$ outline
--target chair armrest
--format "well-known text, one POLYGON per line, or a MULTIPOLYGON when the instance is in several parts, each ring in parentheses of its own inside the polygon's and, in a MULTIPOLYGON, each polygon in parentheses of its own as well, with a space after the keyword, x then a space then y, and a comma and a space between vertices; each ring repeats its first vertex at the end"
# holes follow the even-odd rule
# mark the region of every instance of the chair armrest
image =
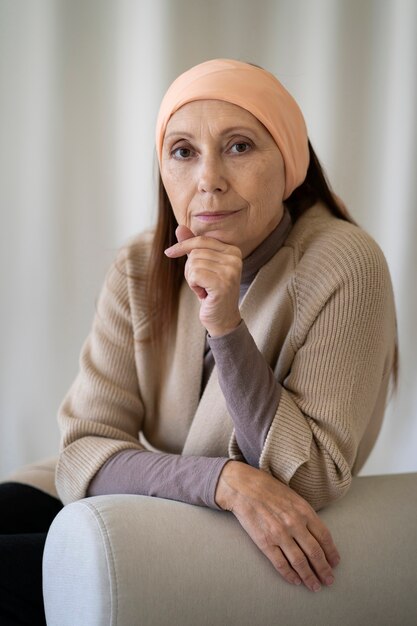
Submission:
POLYGON ((345 498, 319 513, 331 531, 342 557, 333 586, 315 594, 302 587, 291 586, 281 579, 269 562, 256 547, 231 513, 211 510, 168 500, 132 495, 101 496, 82 500, 65 507, 54 520, 47 538, 43 561, 45 607, 48 626, 71 626, 75 624, 133 626, 176 626, 215 625, 224 626, 282 625, 313 626, 409 625, 417 623, 416 579, 417 571, 417 473, 411 474, 356 478, 345 498))

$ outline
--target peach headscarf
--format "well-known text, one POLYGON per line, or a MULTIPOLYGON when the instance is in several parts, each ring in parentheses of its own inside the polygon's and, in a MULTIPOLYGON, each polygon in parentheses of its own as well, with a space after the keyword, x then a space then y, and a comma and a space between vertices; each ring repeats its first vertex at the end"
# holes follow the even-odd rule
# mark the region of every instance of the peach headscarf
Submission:
POLYGON ((156 145, 159 164, 161 164, 163 140, 169 119, 180 107, 191 101, 213 99, 225 101, 240 106, 256 117, 269 130, 281 153, 284 161, 286 182, 285 186, 284 199, 288 197, 305 179, 309 162, 308 138, 305 122, 300 109, 291 95, 273 75, 265 70, 240 61, 225 59, 215 59, 197 65, 179 76, 170 86, 161 103, 156 126, 156 145))

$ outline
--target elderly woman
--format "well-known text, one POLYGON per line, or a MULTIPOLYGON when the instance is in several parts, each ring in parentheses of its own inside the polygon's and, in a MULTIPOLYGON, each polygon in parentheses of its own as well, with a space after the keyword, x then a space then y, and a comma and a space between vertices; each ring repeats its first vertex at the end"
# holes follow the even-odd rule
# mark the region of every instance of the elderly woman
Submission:
POLYGON ((63 438, 56 476, 58 492, 64 504, 88 496, 113 493, 144 494, 232 512, 250 537, 287 581, 316 591, 332 582, 339 555, 329 532, 315 511, 347 493, 352 475, 361 468, 374 443, 381 424, 391 375, 396 373, 396 321, 391 283, 384 256, 372 238, 357 226, 328 185, 308 138, 303 116, 295 101, 274 76, 259 67, 232 60, 211 60, 190 69, 174 81, 162 101, 155 132, 160 174, 159 208, 156 229, 135 237, 121 252, 109 272, 100 297, 92 330, 83 348, 79 374, 60 408, 59 422, 63 438))

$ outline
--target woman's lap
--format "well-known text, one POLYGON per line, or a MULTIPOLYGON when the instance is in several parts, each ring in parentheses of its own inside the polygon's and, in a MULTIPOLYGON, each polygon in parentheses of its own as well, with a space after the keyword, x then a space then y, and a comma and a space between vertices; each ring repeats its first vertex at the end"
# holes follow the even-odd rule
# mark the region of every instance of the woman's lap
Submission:
POLYGON ((54 518, 62 507, 62 502, 33 487, 17 483, 2 483, 0 487, 0 625, 5 626, 14 626, 26 624, 33 626, 45 624, 42 593, 42 557, 48 529, 54 518))
POLYGON ((55 498, 31 486, 18 483, 9 482, 0 484, 0 534, 41 533, 47 531, 53 519, 62 507, 62 503, 55 498))

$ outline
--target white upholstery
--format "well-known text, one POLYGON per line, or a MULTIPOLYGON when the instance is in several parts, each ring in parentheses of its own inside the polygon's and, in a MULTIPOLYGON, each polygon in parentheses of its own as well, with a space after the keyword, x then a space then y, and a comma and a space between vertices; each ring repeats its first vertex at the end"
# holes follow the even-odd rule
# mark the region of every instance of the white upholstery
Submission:
POLYGON ((320 513, 333 535, 342 557, 333 586, 315 595, 302 587, 294 587, 283 581, 245 533, 232 514, 154 498, 124 495, 89 498, 66 506, 54 520, 47 538, 44 556, 44 597, 48 626, 205 626, 276 626, 281 624, 287 626, 415 626, 417 622, 417 474, 356 478, 347 497, 320 513))

